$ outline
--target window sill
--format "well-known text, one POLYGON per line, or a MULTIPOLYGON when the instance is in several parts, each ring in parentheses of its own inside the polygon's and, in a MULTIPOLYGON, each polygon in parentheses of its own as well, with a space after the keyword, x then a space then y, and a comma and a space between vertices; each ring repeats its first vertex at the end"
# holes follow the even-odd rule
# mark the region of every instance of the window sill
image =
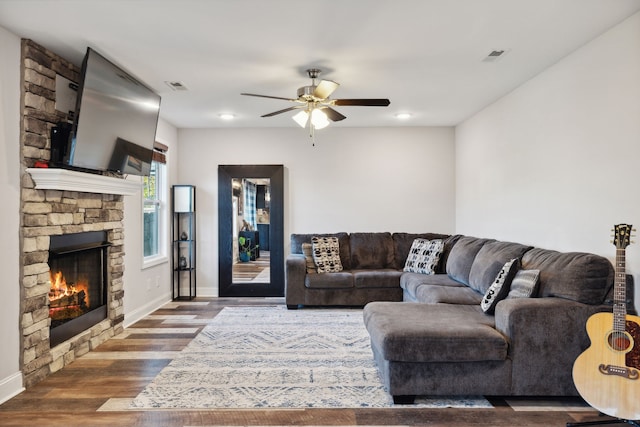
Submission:
POLYGON ((156 256, 144 258, 142 265, 142 270, 170 262, 167 256, 162 255, 160 256, 156 256))

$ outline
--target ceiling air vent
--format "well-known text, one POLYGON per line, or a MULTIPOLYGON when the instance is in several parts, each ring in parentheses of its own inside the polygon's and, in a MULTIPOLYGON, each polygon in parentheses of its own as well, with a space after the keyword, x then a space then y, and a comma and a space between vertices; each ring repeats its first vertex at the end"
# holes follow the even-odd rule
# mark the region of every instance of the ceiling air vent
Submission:
POLYGON ((503 57, 507 52, 507 50, 492 50, 483 60, 483 62, 494 62, 503 57))
POLYGON ((176 81, 165 81, 165 82, 172 90, 177 91, 187 91, 188 89, 182 82, 176 81))

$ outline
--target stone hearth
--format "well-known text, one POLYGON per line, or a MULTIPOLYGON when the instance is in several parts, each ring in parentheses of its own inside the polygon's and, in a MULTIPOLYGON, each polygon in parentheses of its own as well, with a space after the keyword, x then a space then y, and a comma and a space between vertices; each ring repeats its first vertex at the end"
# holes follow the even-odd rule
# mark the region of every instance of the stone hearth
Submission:
POLYGON ((103 180, 98 176, 91 176, 89 181, 96 181, 96 185, 72 189, 54 184, 43 187, 36 184, 29 170, 38 161, 48 161, 50 154, 50 130, 56 123, 68 120, 67 113, 55 110, 56 73, 74 82, 78 82, 79 68, 30 40, 22 40, 22 74, 23 78, 22 101, 21 151, 22 155, 21 206, 22 210, 21 229, 21 321, 23 354, 21 364, 25 387, 30 387, 123 330, 124 310, 123 272, 124 268, 123 225, 124 203, 122 190, 111 191, 108 182, 113 179, 125 180, 114 174, 103 180), (107 269, 107 318, 84 332, 52 348, 49 339, 49 252, 50 236, 86 231, 105 231, 109 243, 107 269))

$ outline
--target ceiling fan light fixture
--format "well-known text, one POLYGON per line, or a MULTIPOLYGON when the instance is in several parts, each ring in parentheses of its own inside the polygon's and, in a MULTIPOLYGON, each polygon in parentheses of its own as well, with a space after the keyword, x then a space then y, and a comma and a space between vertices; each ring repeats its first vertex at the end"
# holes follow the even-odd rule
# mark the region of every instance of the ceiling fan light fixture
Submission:
POLYGON ((411 113, 404 112, 400 112, 395 114, 395 117, 400 120, 406 120, 411 118, 412 117, 411 113))
POLYGON ((236 116, 232 113, 221 113, 217 116, 221 119, 227 121, 233 120, 235 117, 236 116))
POLYGON ((326 127, 332 122, 336 122, 346 119, 344 115, 331 107, 338 106, 375 106, 386 107, 390 105, 389 99, 367 98, 339 99, 330 99, 330 95, 340 86, 337 82, 330 80, 322 80, 316 83, 316 79, 320 73, 320 69, 312 68, 306 70, 312 81, 310 85, 298 88, 297 98, 290 98, 250 93, 242 93, 240 95, 283 100, 293 102, 297 105, 262 115, 261 117, 270 117, 295 110, 299 110, 292 118, 302 128, 309 127, 309 133, 312 138, 316 129, 322 129, 326 127))
POLYGON ((300 111, 292 117, 293 119, 300 127, 305 128, 308 120, 309 115, 308 115, 307 111, 300 111))
POLYGON ((326 114, 320 109, 316 109, 318 108, 312 110, 311 115, 311 121, 315 129, 322 129, 328 126, 330 122, 329 121, 326 114))

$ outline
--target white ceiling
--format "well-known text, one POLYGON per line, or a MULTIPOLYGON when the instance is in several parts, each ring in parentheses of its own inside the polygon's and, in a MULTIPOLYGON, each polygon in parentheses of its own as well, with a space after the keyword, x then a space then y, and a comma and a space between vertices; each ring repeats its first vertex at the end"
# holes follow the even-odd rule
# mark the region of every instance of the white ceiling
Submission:
POLYGON ((162 95, 161 116, 179 128, 208 127, 296 127, 289 113, 262 119, 260 115, 291 106, 287 101, 240 96, 241 91, 294 98, 298 87, 311 84, 304 70, 315 66, 325 71, 321 76, 341 83, 332 98, 390 98, 390 107, 336 107, 347 119, 331 126, 432 126, 457 124, 634 13, 640 10, 639 0, 284 0, 0 0, 0 25, 19 36, 29 38, 79 65, 88 45, 124 67, 162 95), (492 50, 504 50, 508 53, 496 62, 482 61, 492 50), (185 92, 173 92, 164 82, 180 81, 189 89, 185 92), (411 112, 412 119, 401 122, 393 116, 399 112, 411 112), (219 113, 234 113, 237 118, 229 123, 218 118, 219 113))

